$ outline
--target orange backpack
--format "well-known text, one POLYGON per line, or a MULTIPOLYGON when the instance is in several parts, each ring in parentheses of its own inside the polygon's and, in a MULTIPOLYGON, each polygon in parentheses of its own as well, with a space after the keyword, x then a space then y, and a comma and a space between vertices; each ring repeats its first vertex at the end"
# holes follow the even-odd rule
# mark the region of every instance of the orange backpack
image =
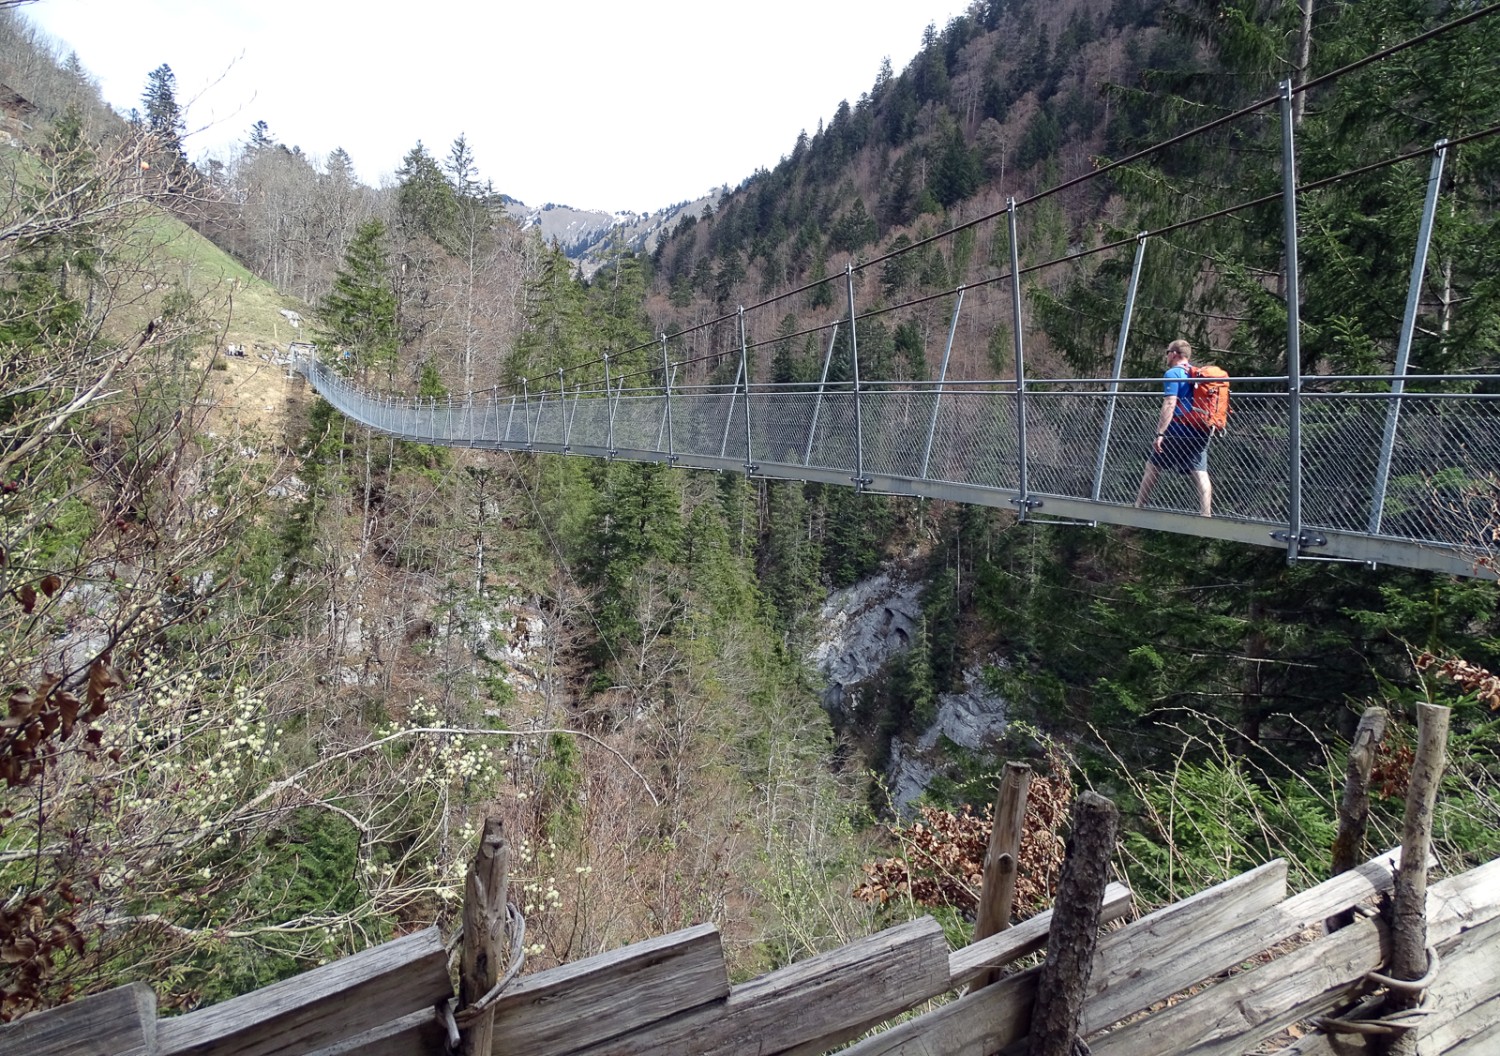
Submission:
POLYGON ((1194 381, 1191 408, 1179 418, 1183 423, 1199 430, 1216 433, 1225 431, 1230 410, 1229 402, 1230 390, 1228 379, 1230 375, 1220 367, 1210 365, 1200 366, 1190 364, 1186 367, 1189 377, 1194 381))

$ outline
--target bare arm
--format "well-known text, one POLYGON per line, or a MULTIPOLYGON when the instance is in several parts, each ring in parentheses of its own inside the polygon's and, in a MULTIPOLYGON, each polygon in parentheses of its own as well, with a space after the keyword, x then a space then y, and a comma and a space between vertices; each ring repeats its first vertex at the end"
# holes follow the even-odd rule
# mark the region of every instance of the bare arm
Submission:
POLYGON ((1163 435, 1170 424, 1174 415, 1177 399, 1176 395, 1167 395, 1163 401, 1155 431, 1153 445, 1156 450, 1160 451, 1163 445, 1163 435))

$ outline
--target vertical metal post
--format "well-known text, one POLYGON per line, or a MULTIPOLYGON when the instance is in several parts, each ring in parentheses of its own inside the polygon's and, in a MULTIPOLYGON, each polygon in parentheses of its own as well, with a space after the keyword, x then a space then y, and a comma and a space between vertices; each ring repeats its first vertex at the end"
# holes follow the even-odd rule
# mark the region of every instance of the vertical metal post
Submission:
POLYGON ((533 433, 531 419, 529 397, 529 384, 527 379, 523 378, 523 403, 522 407, 526 426, 526 449, 531 449, 533 442, 533 433))
POLYGON ((668 457, 667 462, 671 464, 677 461, 673 428, 672 407, 672 373, 668 355, 667 336, 664 331, 661 335, 662 349, 664 390, 665 400, 665 419, 668 457))
POLYGON ((930 459, 945 381, 951 355, 952 348, 965 291, 965 287, 961 284, 957 289, 957 294, 934 396, 934 400, 922 459, 918 476, 921 480, 927 478, 930 459))
POLYGON ((1032 503, 1029 497, 1026 414, 1027 410, 1023 335, 1022 330, 1022 305, 1017 227, 1017 206, 1014 197, 1009 197, 1007 203, 1014 328, 1014 354, 1016 391, 1018 442, 1018 497, 1019 519, 1024 521, 1032 503))
POLYGON ((809 427, 804 456, 804 466, 810 465, 810 458, 815 439, 821 404, 826 388, 832 355, 835 347, 838 323, 836 321, 831 327, 829 344, 823 365, 817 394, 809 427))
POLYGON ((605 380, 605 396, 607 403, 608 418, 607 441, 607 454, 611 459, 616 452, 615 441, 615 405, 609 367, 609 356, 606 352, 603 357, 605 380))
POLYGON ((1292 81, 1288 79, 1280 84, 1283 155, 1283 179, 1287 317, 1287 366, 1289 402, 1288 451, 1289 469, 1288 505, 1289 509, 1288 562, 1296 561, 1302 541, 1302 509, 1300 305, 1296 195, 1296 173, 1292 103, 1292 81))
POLYGON ((475 446, 474 405, 474 394, 471 388, 467 394, 467 404, 466 408, 467 420, 465 431, 465 436, 470 447, 475 446))
POLYGON ((744 365, 743 359, 738 367, 734 384, 731 393, 731 398, 726 418, 722 440, 720 458, 727 457, 727 444, 732 425, 733 410, 738 396, 744 365))
POLYGON ((447 399, 447 412, 445 420, 445 439, 453 440, 454 427, 453 422, 454 416, 453 414, 454 402, 453 394, 449 393, 447 399))
POLYGON ((742 305, 737 310, 741 352, 741 372, 744 384, 745 406, 745 441, 746 445, 745 468, 747 475, 753 474, 756 468, 753 457, 750 387, 747 342, 744 319, 744 309, 742 305))
POLYGON ((1408 295, 1396 354, 1391 387, 1391 401, 1386 418, 1367 528, 1372 535, 1380 532, 1383 515, 1383 507, 1388 485, 1395 437, 1401 410, 1401 395, 1404 391, 1404 375, 1408 372, 1411 345, 1416 319, 1448 144, 1447 139, 1440 139, 1435 145, 1408 289, 1408 295))
POLYGON ((854 484, 858 490, 863 490, 871 481, 864 475, 863 466, 862 393, 861 389, 857 343, 856 309, 855 304, 851 262, 846 264, 846 284, 849 308, 851 360, 852 364, 856 441, 856 462, 854 484))
POLYGON ((575 396, 573 401, 571 413, 565 412, 564 440, 563 449, 565 453, 571 450, 571 431, 581 397, 581 384, 575 387, 575 396))
POLYGON ((1117 405, 1119 386, 1125 352, 1131 325, 1147 238, 1146 231, 1137 235, 1137 248, 1127 291, 1123 315, 1112 366, 1111 379, 1102 428, 1091 495, 1092 501, 1099 501, 1112 431, 1112 425, 1117 405))

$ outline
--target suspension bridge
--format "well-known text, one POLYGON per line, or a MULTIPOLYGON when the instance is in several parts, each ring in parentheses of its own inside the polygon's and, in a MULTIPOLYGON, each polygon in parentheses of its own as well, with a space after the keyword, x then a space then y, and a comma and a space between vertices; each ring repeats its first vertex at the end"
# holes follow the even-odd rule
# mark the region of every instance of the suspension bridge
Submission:
POLYGON ((295 365, 336 409, 359 423, 408 441, 451 446, 645 461, 1008 508, 1025 521, 1121 525, 1284 548, 1291 559, 1345 560, 1493 578, 1500 455, 1500 396, 1336 391, 1337 378, 1288 392, 1286 378, 1234 379, 1232 427, 1210 445, 1215 516, 1198 517, 1191 489, 1164 478, 1153 505, 1137 508, 1134 501, 1161 400, 1160 379, 1046 380, 797 386, 765 384, 629 387, 423 400, 363 390, 325 363, 309 356, 295 365))
MULTIPOLYGON (((1298 184, 1294 99, 1301 93, 1495 12, 1491 5, 1312 81, 1281 84, 1277 95, 951 228, 816 280, 659 340, 488 390, 427 400, 361 387, 333 363, 303 352, 293 364, 338 411, 375 430, 425 444, 643 461, 1012 509, 1022 522, 1126 526, 1284 549, 1289 560, 1394 565, 1493 580, 1500 571, 1500 370, 1493 348, 1467 349, 1467 373, 1423 374, 1413 370, 1413 338, 1447 332, 1454 301, 1450 291, 1423 294, 1448 159, 1461 146, 1500 133, 1500 125, 1458 135, 1338 175, 1298 184), (1202 517, 1187 478, 1168 473, 1142 507, 1135 502, 1163 399, 1162 377, 1124 376, 1127 345, 1145 362, 1131 328, 1147 246, 1172 246, 1170 235, 1279 205, 1282 266, 1272 286, 1286 314, 1285 369, 1276 375, 1233 377, 1229 428, 1212 441, 1213 517, 1202 517), (1410 174, 1416 231, 1400 326, 1386 338, 1389 372, 1339 376, 1303 368, 1298 202, 1327 187, 1397 165, 1426 166, 1426 182, 1410 174), (1203 133, 1273 116, 1279 108, 1281 191, 1023 268, 1017 218, 1044 200, 1203 133), (1042 377, 1027 365, 1028 342, 1048 343, 1023 305, 1023 280, 1100 254, 1131 260, 1111 365, 1092 377, 1042 377), (978 255, 995 273, 893 306, 880 297, 879 266, 967 236, 989 224, 991 253, 978 255), (923 349, 924 367, 901 378, 862 372, 860 349, 881 314, 950 309, 946 337, 923 349), (1013 361, 1006 376, 978 377, 953 368, 956 337, 970 315, 969 336, 1006 332, 1013 361), (803 335, 822 352, 818 381, 775 381, 764 351, 803 335), (781 312, 823 285, 827 319, 788 337, 781 312)), ((1190 261, 1205 284, 1218 281, 1218 262, 1205 258, 1190 261)))

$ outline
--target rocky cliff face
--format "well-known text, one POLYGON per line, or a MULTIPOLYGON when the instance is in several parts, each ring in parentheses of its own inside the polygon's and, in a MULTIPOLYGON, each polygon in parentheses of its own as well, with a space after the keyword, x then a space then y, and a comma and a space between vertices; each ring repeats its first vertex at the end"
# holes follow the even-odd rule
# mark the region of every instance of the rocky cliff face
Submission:
MULTIPOLYGON (((862 686, 877 677, 890 659, 906 649, 914 639, 921 615, 920 598, 922 583, 883 573, 830 595, 819 612, 815 642, 808 659, 823 678, 822 700, 827 709, 846 716, 855 709, 862 686)), ((913 742, 897 741, 892 744, 886 779, 893 807, 904 816, 935 776, 949 764, 949 744, 970 751, 982 751, 995 743, 1007 727, 1006 701, 988 687, 982 675, 986 667, 1006 665, 1004 658, 991 656, 965 670, 963 691, 939 695, 936 721, 913 742)))
POLYGON ((819 611, 815 643, 808 659, 826 682, 821 697, 829 711, 852 710, 853 697, 859 685, 874 677, 890 658, 908 647, 914 638, 921 613, 919 599, 922 584, 903 580, 884 572, 872 578, 832 593, 819 611))
POLYGON ((915 801, 949 762, 945 741, 970 751, 980 751, 992 747, 1004 733, 1008 721, 1007 702, 987 686, 983 676, 985 666, 1006 666, 1003 659, 991 656, 987 663, 970 667, 964 671, 964 688, 961 692, 940 694, 937 720, 912 743, 897 740, 892 745, 886 781, 893 808, 903 817, 908 816, 915 801))

